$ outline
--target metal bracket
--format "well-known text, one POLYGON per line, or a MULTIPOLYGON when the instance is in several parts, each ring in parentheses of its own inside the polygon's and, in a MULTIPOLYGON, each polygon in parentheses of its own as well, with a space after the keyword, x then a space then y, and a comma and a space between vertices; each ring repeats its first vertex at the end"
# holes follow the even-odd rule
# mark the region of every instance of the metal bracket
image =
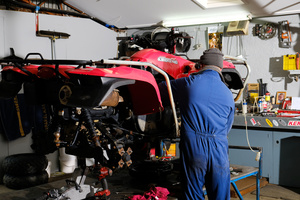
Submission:
POLYGON ((291 46, 291 36, 290 32, 289 23, 287 20, 278 22, 279 24, 279 35, 278 33, 279 39, 279 47, 284 48, 290 48, 291 46))

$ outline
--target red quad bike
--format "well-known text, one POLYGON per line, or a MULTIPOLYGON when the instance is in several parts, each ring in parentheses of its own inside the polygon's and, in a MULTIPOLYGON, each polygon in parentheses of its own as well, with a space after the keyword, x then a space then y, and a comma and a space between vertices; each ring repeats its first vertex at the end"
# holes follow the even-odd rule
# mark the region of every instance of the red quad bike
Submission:
MULTIPOLYGON (((179 137, 179 112, 172 97, 169 80, 186 77, 195 72, 199 71, 199 65, 197 60, 189 60, 154 49, 144 49, 135 53, 127 60, 101 60, 97 61, 85 60, 45 60, 39 53, 40 60, 27 58, 37 53, 30 54, 24 59, 6 59, 0 60, 2 66, 0 88, 0 98, 14 98, 23 87, 25 99, 28 104, 42 105, 47 108, 50 121, 46 130, 33 137, 34 150, 39 153, 48 154, 64 146, 67 154, 75 155, 79 158, 94 158, 100 172, 99 178, 102 182, 104 190, 90 192, 96 196, 110 196, 106 181, 105 176, 119 169, 128 167, 134 162, 147 159, 151 145, 163 139, 174 139, 179 137), (163 107, 158 85, 162 81, 166 81, 169 88, 170 106, 163 107)), ((248 67, 245 61, 229 58, 230 62, 224 60, 223 73, 229 88, 240 91, 237 95, 237 100, 244 87, 246 80, 242 80, 233 63, 242 63, 248 67)), ((48 193, 47 199, 62 197, 67 197, 73 193, 64 191, 48 193)), ((86 186, 81 182, 75 182, 74 190, 86 186)))

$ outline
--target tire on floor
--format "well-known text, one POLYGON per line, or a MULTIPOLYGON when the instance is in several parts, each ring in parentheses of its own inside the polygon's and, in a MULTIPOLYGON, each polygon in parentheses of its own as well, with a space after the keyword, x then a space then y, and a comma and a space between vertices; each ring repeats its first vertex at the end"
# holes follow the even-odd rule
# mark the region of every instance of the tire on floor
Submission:
POLYGON ((45 171, 38 173, 40 174, 32 174, 20 176, 11 175, 7 174, 4 174, 3 181, 4 185, 9 188, 14 189, 22 189, 31 187, 46 183, 48 182, 48 173, 44 170, 45 171))
POLYGON ((38 174, 44 171, 48 165, 48 161, 45 155, 41 155, 32 153, 25 153, 23 154, 17 154, 9 156, 7 156, 4 160, 2 164, 2 168, 5 174, 13 175, 17 176, 21 176, 34 174, 38 174))

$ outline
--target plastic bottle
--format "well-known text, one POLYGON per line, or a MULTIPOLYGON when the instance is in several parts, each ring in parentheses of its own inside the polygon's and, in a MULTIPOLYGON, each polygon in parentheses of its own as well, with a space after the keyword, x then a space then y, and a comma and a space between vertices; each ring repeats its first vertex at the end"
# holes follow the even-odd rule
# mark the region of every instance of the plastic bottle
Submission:
POLYGON ((262 101, 262 99, 259 99, 258 102, 258 112, 261 112, 259 113, 263 112, 262 101))
POLYGON ((247 113, 247 103, 245 99, 244 100, 242 106, 242 113, 245 114, 247 113))
POLYGON ((263 112, 267 112, 268 104, 268 102, 264 99, 263 98, 262 104, 262 108, 263 112))
POLYGON ((266 92, 265 99, 267 103, 267 111, 270 111, 272 109, 272 105, 270 93, 268 92, 266 92))
POLYGON ((273 96, 271 96, 271 103, 270 101, 271 104, 275 104, 275 97, 273 96))
POLYGON ((270 102, 270 93, 268 92, 266 92, 265 96, 265 100, 268 102, 270 102))

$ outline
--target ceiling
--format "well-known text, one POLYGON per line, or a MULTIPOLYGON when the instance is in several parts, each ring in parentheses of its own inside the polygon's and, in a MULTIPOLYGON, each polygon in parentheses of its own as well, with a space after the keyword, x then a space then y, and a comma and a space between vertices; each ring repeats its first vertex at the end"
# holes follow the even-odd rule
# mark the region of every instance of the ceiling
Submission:
POLYGON ((46 14, 50 14, 74 16, 92 19, 98 23, 116 31, 121 31, 125 29, 135 28, 164 26, 170 27, 205 24, 245 20, 261 17, 280 15, 300 14, 300 0, 83 0, 0 0, 0 9, 4 9, 29 12, 37 12, 46 14))
MULTIPOLYGON (((195 24, 207 23, 211 23, 210 18, 221 21, 235 21, 235 16, 239 15, 243 15, 248 17, 252 16, 252 18, 278 15, 299 14, 300 12, 300 4, 299 0, 149 0, 83 0, 65 0, 65 2, 73 6, 91 16, 101 20, 107 24, 112 25, 118 28, 133 28, 146 27, 158 25, 165 25, 169 22, 180 21, 182 25, 189 25, 189 20, 193 19, 195 24)), ((241 20, 237 16, 236 20, 241 20)))

